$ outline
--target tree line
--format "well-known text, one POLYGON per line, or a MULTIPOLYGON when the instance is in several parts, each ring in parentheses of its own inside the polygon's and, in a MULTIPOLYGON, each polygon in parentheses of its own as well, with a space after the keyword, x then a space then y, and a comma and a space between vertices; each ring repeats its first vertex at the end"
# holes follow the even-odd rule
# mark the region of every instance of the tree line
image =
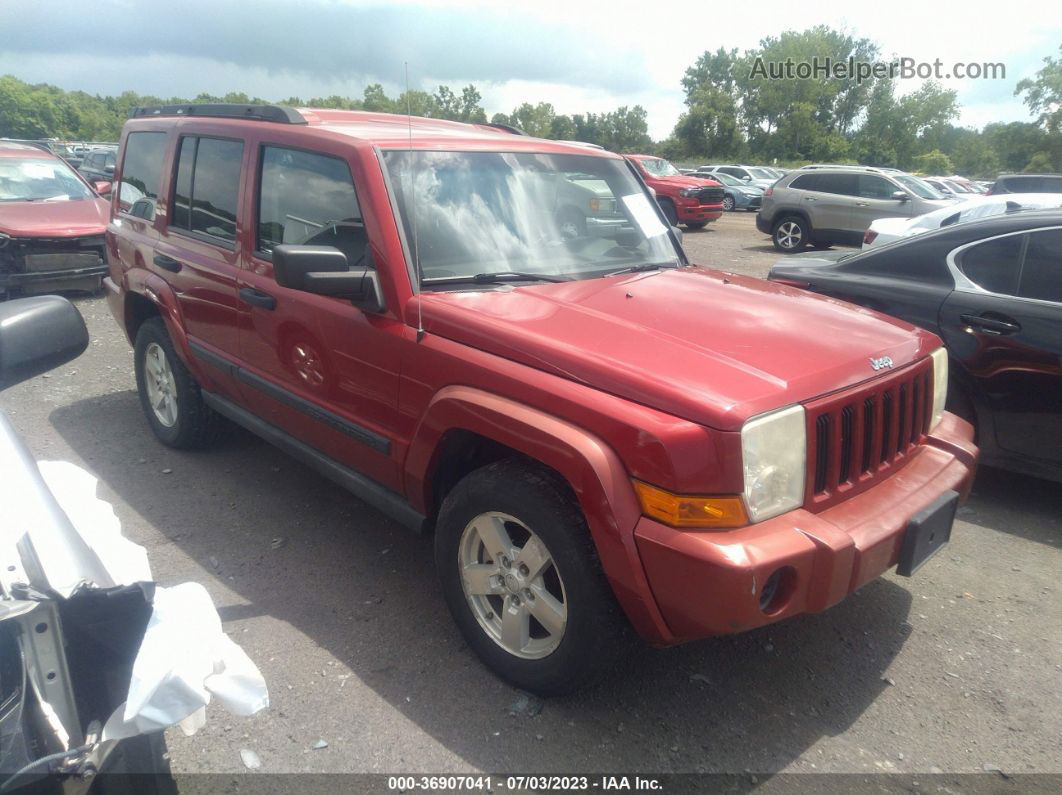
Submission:
MULTIPOLYGON (((0 137, 31 139, 56 138, 67 140, 113 141, 118 139, 121 128, 131 109, 138 106, 198 103, 270 104, 274 101, 235 92, 219 96, 202 93, 192 98, 151 96, 128 91, 116 96, 93 95, 80 91, 66 91, 50 84, 30 84, 10 75, 0 77, 0 137)), ((489 122, 519 127, 534 136, 594 143, 614 151, 644 150, 651 147, 646 110, 639 106, 624 106, 610 112, 567 115, 557 113, 550 102, 523 103, 510 114, 494 113, 489 122)), ((380 84, 370 84, 358 98, 337 95, 305 98, 294 96, 278 100, 283 105, 396 113, 466 122, 488 122, 481 95, 473 84, 456 91, 448 86, 440 86, 433 92, 410 90, 393 97, 388 96, 380 84)))
POLYGON ((762 64, 829 62, 886 63, 876 42, 821 25, 802 31, 791 31, 762 39, 758 47, 743 52, 722 48, 702 54, 682 78, 686 107, 669 138, 659 144, 659 151, 672 159, 753 162, 848 162, 934 173, 994 176, 1001 171, 1062 171, 1062 58, 1044 58, 1044 67, 1033 77, 1019 81, 1014 91, 1038 118, 1036 122, 991 123, 978 130, 955 125, 960 109, 955 92, 928 80, 918 90, 899 95, 899 77, 886 74, 860 79, 852 73, 841 78, 824 74, 775 81, 765 74, 762 64))
MULTIPOLYGON (((686 107, 668 138, 654 143, 648 134, 647 112, 641 105, 623 106, 605 113, 559 114, 550 102, 524 103, 509 113, 493 113, 489 122, 516 126, 537 137, 593 143, 615 152, 651 152, 682 162, 769 162, 790 165, 805 162, 850 162, 924 172, 991 177, 1002 171, 1062 171, 1062 57, 1045 57, 1042 70, 1016 84, 1015 91, 1038 118, 1033 122, 991 123, 979 130, 955 125, 960 109, 955 93, 930 80, 915 91, 900 95, 897 77, 883 75, 866 78, 825 76, 772 80, 756 64, 823 61, 883 62, 877 43, 822 25, 765 38, 752 50, 720 49, 702 54, 682 78, 686 107)), ((116 140, 130 109, 138 105, 227 102, 264 104, 270 101, 240 93, 163 98, 127 91, 117 96, 99 96, 5 76, 0 77, 0 137, 116 140)), ((357 97, 287 97, 280 104, 400 113, 470 122, 489 121, 475 84, 456 90, 444 85, 431 92, 415 90, 389 97, 380 84, 371 84, 357 97)))

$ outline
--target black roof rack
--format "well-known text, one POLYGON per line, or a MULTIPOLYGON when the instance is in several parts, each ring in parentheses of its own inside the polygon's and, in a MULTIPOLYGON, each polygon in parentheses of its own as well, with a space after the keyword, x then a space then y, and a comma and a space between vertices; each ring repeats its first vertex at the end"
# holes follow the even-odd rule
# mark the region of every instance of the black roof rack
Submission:
POLYGON ((516 126, 501 123, 485 122, 479 122, 480 126, 483 126, 493 128, 516 135, 526 136, 529 134, 516 126))
POLYGON ((294 108, 276 105, 222 104, 180 104, 173 105, 133 107, 128 118, 144 118, 168 116, 211 117, 220 118, 235 118, 289 124, 307 124, 305 118, 294 108))

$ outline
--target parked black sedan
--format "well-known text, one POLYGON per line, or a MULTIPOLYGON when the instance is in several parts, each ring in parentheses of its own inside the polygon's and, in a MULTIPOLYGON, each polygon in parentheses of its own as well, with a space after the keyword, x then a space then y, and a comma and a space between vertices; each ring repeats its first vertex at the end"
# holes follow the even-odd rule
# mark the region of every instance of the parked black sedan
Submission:
POLYGON ((952 226, 860 252, 825 252, 787 258, 772 267, 769 279, 881 311, 937 333, 945 341, 951 363, 948 408, 976 424, 983 463, 1062 482, 1062 210, 1021 212, 952 226))

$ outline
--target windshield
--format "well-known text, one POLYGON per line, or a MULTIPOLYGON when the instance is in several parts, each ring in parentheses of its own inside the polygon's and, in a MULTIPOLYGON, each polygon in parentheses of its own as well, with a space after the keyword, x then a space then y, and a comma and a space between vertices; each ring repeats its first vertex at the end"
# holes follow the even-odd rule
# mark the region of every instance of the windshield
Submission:
POLYGON ((753 167, 747 169, 755 179, 768 179, 772 180, 776 179, 775 175, 766 169, 757 167, 753 167))
POLYGON ((622 160, 595 156, 491 152, 388 151, 383 156, 409 250, 419 262, 421 279, 449 279, 501 272, 518 272, 555 278, 590 278, 641 265, 678 265, 678 253, 652 200, 622 160))
POLYGON ((60 160, 51 160, 36 158, 21 158, 5 157, 0 159, 0 201, 6 202, 27 201, 65 201, 92 198, 93 194, 85 184, 80 180, 66 163, 60 160))
POLYGON ((941 200, 946 197, 936 190, 930 185, 923 180, 910 175, 900 174, 890 174, 892 178, 920 198, 941 200))
POLYGON ((717 181, 724 185, 733 186, 745 187, 746 184, 742 181, 731 175, 721 172, 712 172, 712 173, 704 176, 717 181))
POLYGON ((658 158, 646 158, 644 159, 639 159, 639 161, 648 173, 657 177, 680 176, 681 172, 668 161, 658 158))

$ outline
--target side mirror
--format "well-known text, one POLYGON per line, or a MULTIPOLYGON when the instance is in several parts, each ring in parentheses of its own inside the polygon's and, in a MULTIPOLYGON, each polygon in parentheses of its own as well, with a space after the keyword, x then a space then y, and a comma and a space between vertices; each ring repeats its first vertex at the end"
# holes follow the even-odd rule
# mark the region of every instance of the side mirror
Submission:
POLYGON ((751 181, 751 177, 747 175, 741 176, 741 180, 745 182, 749 182, 751 181))
POLYGON ((13 300, 0 304, 0 390, 50 370, 74 359, 86 349, 89 341, 88 331, 78 310, 65 298, 50 295, 13 300))
POLYGON ((909 200, 909 196, 906 192, 901 190, 898 190, 892 193, 891 198, 901 202, 905 202, 909 200))
POLYGON ((112 164, 106 164, 103 169, 104 173, 109 175, 113 175, 116 167, 112 164))
POLYGON ((93 182, 93 186, 98 194, 102 196, 110 196, 112 189, 112 182, 100 180, 93 182))
POLYGON ((381 312, 385 307, 377 273, 371 268, 349 269, 346 254, 332 246, 298 245, 283 244, 273 247, 272 254, 274 277, 280 286, 311 293, 349 299, 356 307, 369 312, 381 312))

